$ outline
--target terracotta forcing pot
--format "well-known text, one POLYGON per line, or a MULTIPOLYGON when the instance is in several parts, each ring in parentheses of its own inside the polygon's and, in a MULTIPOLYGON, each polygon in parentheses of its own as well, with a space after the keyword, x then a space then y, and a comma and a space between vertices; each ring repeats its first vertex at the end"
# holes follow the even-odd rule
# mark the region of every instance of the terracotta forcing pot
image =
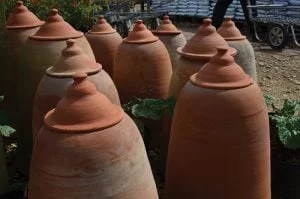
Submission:
POLYGON ((60 58, 56 64, 48 69, 47 70, 38 87, 35 95, 35 99, 33 107, 33 141, 42 126, 44 117, 47 112, 54 108, 60 99, 62 98, 66 91, 67 87, 73 83, 72 77, 75 73, 80 72, 84 72, 88 74, 88 79, 96 86, 97 90, 104 94, 112 103, 120 105, 120 102, 117 90, 112 80, 107 73, 103 70, 101 65, 90 59, 80 48, 75 45, 75 40, 71 39, 66 41, 67 47, 63 50, 60 58))
POLYGON ((113 74, 114 60, 116 52, 119 46, 122 42, 122 38, 116 30, 112 28, 110 24, 105 20, 103 16, 100 16, 97 24, 93 26, 93 28, 86 34, 86 38, 87 38, 94 52, 96 59, 97 62, 102 64, 104 70, 112 77, 113 74))
POLYGON ((252 77, 255 81, 257 80, 256 67, 255 57, 254 50, 251 44, 246 38, 244 35, 243 36, 237 27, 236 27, 234 22, 232 21, 231 17, 226 17, 224 22, 223 22, 221 27, 219 28, 217 32, 227 41, 228 45, 236 49, 237 50, 237 54, 235 57, 236 62, 241 66, 246 73, 252 77))
POLYGON ((157 27, 157 29, 152 31, 155 36, 159 37, 159 39, 163 42, 167 49, 169 53, 171 59, 173 71, 175 69, 177 61, 178 60, 180 56, 177 52, 177 48, 184 46, 186 43, 186 39, 182 32, 177 29, 175 25, 173 25, 171 19, 170 21, 169 16, 164 16, 163 20, 161 25, 157 27))
POLYGON ((30 36, 26 43, 21 50, 20 59, 18 84, 19 90, 18 88, 19 95, 18 99, 19 109, 19 139, 20 143, 19 150, 21 154, 18 159, 21 170, 21 172, 27 173, 32 146, 32 110, 35 92, 40 81, 45 73, 46 69, 54 65, 61 55, 61 51, 65 48, 65 42, 69 39, 75 39, 78 46, 93 60, 95 60, 92 49, 91 48, 83 33, 76 30, 66 22, 63 19, 58 13, 58 10, 52 9, 48 20, 34 35, 30 36))
POLYGON ((137 20, 132 32, 130 32, 129 36, 124 39, 117 52, 113 78, 119 92, 121 101, 122 103, 126 103, 137 98, 167 98, 168 94, 169 83, 171 78, 172 70, 171 62, 166 48, 163 43, 148 30, 147 29, 142 20, 137 20))
POLYGON ((154 180, 141 136, 133 121, 125 114, 120 106, 112 104, 103 94, 99 93, 94 85, 87 80, 87 76, 83 74, 77 74, 74 78, 74 82, 68 89, 65 97, 62 98, 54 109, 47 113, 44 119, 44 125, 38 135, 34 146, 31 166, 28 197, 31 199, 68 199, 79 198, 98 199, 102 198, 121 199, 158 199, 158 196, 154 180))
POLYGON ((235 62, 228 49, 229 48, 218 48, 217 54, 197 73, 190 77, 190 81, 186 84, 177 101, 172 127, 169 148, 164 199, 193 199, 197 198, 214 199, 270 199, 270 148, 269 127, 267 109, 261 91, 257 85, 235 62))
MULTIPOLYGON (((185 46, 177 49, 177 51, 181 56, 178 61, 175 69, 173 73, 171 82, 170 86, 169 95, 177 99, 181 91, 184 86, 189 80, 190 76, 199 71, 210 59, 216 52, 216 47, 228 47, 227 43, 216 31, 215 27, 211 25, 211 19, 204 19, 202 24, 193 37, 189 40, 185 46)), ((230 54, 235 55, 237 51, 233 48, 230 48, 230 54)))

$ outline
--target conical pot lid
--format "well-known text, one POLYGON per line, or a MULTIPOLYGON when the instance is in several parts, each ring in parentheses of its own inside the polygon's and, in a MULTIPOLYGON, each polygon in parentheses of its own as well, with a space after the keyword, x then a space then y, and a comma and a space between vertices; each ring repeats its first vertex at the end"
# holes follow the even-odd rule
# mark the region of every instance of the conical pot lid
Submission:
POLYGON ((243 35, 241 33, 237 27, 236 27, 234 22, 233 22, 231 17, 225 17, 225 21, 223 22, 221 26, 218 30, 217 32, 226 40, 228 41, 243 40, 247 38, 243 35))
POLYGON ((44 119, 45 125, 49 128, 57 132, 72 133, 76 133, 91 132, 107 128, 112 126, 118 123, 123 119, 124 115, 123 109, 119 106, 111 103, 108 98, 99 92, 97 90, 94 84, 87 80, 87 74, 79 73, 74 76, 74 82, 67 90, 66 94, 58 103, 55 109, 52 110, 47 113, 44 119))
POLYGON ((116 30, 112 28, 112 26, 108 23, 107 22, 102 14, 101 16, 99 16, 97 24, 96 23, 88 33, 91 34, 108 34, 115 33, 116 31, 116 30))
POLYGON ((66 41, 67 46, 66 48, 62 50, 61 56, 55 65, 51 67, 46 70, 47 75, 57 77, 71 77, 77 73, 79 72, 83 72, 89 74, 94 74, 100 71, 102 67, 101 65, 90 59, 90 57, 86 54, 83 51, 80 47, 76 46, 76 41, 72 39, 70 39, 66 41))
POLYGON ((227 90, 236 89, 246 87, 253 84, 253 79, 243 71, 243 70, 239 65, 235 63, 234 58, 230 55, 228 47, 218 47, 217 50, 217 54, 205 65, 201 68, 199 72, 190 77, 191 82, 195 85, 206 88, 218 89, 222 89, 227 90))
POLYGON ((64 21, 64 19, 58 14, 58 10, 56 9, 52 9, 49 18, 48 16, 48 21, 43 25, 41 27, 34 35, 30 36, 30 39, 37 40, 62 40, 78 38, 83 36, 83 33, 74 29, 71 25, 64 21))
POLYGON ((9 16, 6 23, 7 26, 5 27, 8 29, 25 29, 37 27, 42 25, 46 22, 40 20, 30 11, 28 9, 23 3, 22 1, 18 1, 16 4, 16 6, 13 10, 11 14, 9 16))
POLYGON ((135 25, 133 29, 129 34, 128 37, 123 40, 123 42, 128 43, 138 43, 136 44, 149 43, 154 42, 159 40, 159 38, 153 35, 151 31, 149 31, 145 25, 144 25, 142 20, 137 20, 135 25))
MULTIPOLYGON (((229 47, 227 43, 217 32, 215 28, 211 23, 211 19, 204 19, 202 24, 194 36, 188 41, 184 47, 179 47, 177 50, 178 53, 183 56, 189 58, 205 59, 209 59, 216 54, 217 50, 216 51, 216 47, 229 47)), ((230 54, 235 55, 237 51, 233 48, 229 48, 229 50, 230 54)))
POLYGON ((179 31, 175 25, 174 26, 172 22, 169 18, 169 16, 164 16, 162 22, 156 29, 156 30, 151 31, 155 34, 179 34, 182 32, 180 31, 179 31))

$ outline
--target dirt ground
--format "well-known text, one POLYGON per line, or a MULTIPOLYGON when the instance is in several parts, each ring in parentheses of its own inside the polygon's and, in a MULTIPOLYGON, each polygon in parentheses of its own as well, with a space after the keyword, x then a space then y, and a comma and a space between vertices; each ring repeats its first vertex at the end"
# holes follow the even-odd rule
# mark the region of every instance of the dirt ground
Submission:
MULTIPOLYGON (((291 48, 287 47, 281 52, 273 50, 265 43, 252 42, 253 47, 255 51, 257 68, 258 83, 263 93, 275 97, 275 102, 276 106, 280 106, 282 104, 283 100, 287 98, 300 100, 300 48, 295 47, 291 48)), ((193 36, 197 29, 197 27, 192 27, 187 28, 183 25, 179 25, 187 39, 189 39, 193 36)))

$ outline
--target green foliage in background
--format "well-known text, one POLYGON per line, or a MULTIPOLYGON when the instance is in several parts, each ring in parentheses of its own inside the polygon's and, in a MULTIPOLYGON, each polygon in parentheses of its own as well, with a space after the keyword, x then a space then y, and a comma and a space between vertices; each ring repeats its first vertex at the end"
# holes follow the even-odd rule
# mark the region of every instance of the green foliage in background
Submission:
MULTIPOLYGON (((6 118, 10 118, 4 113, 6 112, 0 112, 0 132, 2 136, 6 137, 10 137, 15 131, 16 130, 11 127, 7 125, 4 125, 5 122, 8 122, 8 119, 6 118)), ((4 96, 0 96, 0 103, 4 100, 4 96)))
MULTIPOLYGON (((54 8, 58 9, 60 14, 64 17, 65 21, 71 24, 75 29, 83 31, 87 31, 94 24, 96 20, 95 13, 101 10, 100 6, 88 0, 24 0, 24 4, 35 14, 42 20, 46 20, 49 14, 51 9, 54 8)), ((15 7, 17 0, 5 0, 6 14, 7 18, 12 9, 15 7)))

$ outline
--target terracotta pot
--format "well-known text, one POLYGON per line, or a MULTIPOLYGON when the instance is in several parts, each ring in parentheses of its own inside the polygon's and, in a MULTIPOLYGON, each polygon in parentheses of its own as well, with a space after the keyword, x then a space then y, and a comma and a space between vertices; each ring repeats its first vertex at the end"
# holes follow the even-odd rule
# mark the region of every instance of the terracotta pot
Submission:
POLYGON ((228 45, 236 49, 237 50, 237 54, 235 57, 236 62, 241 66, 246 73, 252 77, 255 81, 257 80, 256 67, 255 57, 254 50, 251 44, 246 38, 247 37, 243 36, 232 20, 231 17, 226 17, 224 22, 223 22, 221 27, 219 28, 217 32, 227 41, 228 45))
POLYGON ((141 20, 138 20, 132 31, 127 38, 124 39, 117 52, 113 78, 119 92, 122 103, 126 103, 137 98, 167 98, 168 94, 169 84, 171 78, 172 70, 171 62, 166 48, 163 43, 148 30, 141 20))
POLYGON ((67 46, 62 52, 61 58, 59 60, 55 65, 47 70, 39 85, 35 95, 35 99, 33 109, 33 142, 37 134, 43 124, 43 119, 46 113, 55 107, 58 102, 64 95, 68 86, 72 84, 73 82, 72 76, 78 72, 84 72, 88 74, 88 79, 96 86, 97 90, 104 94, 112 103, 120 105, 120 102, 117 90, 112 80, 106 72, 102 70, 102 66, 89 58, 80 48, 75 45, 75 40, 71 39, 66 41, 67 46))
POLYGON ((257 85, 235 62, 228 49, 229 48, 218 48, 217 54, 197 73, 190 77, 190 81, 186 84, 177 101, 172 126, 169 148, 164 199, 192 199, 196 198, 215 199, 219 198, 226 199, 270 199, 270 149, 269 126, 267 110, 261 91, 257 85))
POLYGON ((157 29, 152 31, 155 36, 159 37, 159 39, 163 42, 167 49, 169 53, 171 59, 173 71, 175 69, 177 61, 180 57, 176 50, 178 49, 176 48, 183 47, 186 43, 186 39, 182 32, 177 29, 172 23, 172 22, 169 18, 169 16, 164 16, 163 20, 161 25, 157 27, 157 29))
POLYGON ((47 21, 34 35, 30 36, 26 43, 21 50, 18 84, 19 115, 19 134, 20 144, 19 151, 21 154, 18 160, 21 160, 20 164, 21 172, 28 173, 29 166, 28 168, 32 145, 32 110, 35 92, 40 81, 44 75, 47 68, 54 65, 61 55, 61 51, 65 48, 65 42, 69 39, 75 39, 78 46, 90 57, 95 60, 92 49, 91 48, 83 33, 75 30, 72 26, 65 22, 62 17, 58 14, 58 10, 53 9, 47 21), (24 161, 21 161, 23 157, 26 157, 24 161))
POLYGON ((112 104, 103 94, 99 93, 94 85, 87 80, 87 76, 83 74, 77 74, 74 78, 74 83, 68 89, 65 97, 62 98, 54 109, 47 113, 44 120, 44 126, 38 134, 34 147, 30 176, 28 197, 31 199, 48 199, 53 198, 58 199, 81 198, 98 199, 102 198, 121 199, 140 199, 141 197, 147 199, 158 199, 158 196, 154 180, 141 136, 133 121, 125 114, 120 106, 112 104))
MULTIPOLYGON (((210 59, 216 52, 216 47, 228 47, 227 43, 216 31, 215 27, 211 25, 211 19, 204 19, 203 23, 193 37, 189 40, 185 46, 177 49, 177 51, 181 56, 179 59, 175 69, 173 73, 171 82, 170 86, 169 95, 177 99, 181 91, 184 86, 189 80, 190 76, 199 71, 210 59)), ((235 55, 237 51, 233 48, 230 48, 230 54, 235 55)))
POLYGON ((112 28, 110 24, 109 25, 102 15, 100 16, 97 24, 93 26, 93 28, 86 34, 86 38, 87 38, 94 52, 96 59, 97 62, 102 64, 104 70, 108 72, 108 74, 112 77, 113 73, 114 61, 115 55, 119 46, 122 42, 122 38, 116 30, 112 28))

